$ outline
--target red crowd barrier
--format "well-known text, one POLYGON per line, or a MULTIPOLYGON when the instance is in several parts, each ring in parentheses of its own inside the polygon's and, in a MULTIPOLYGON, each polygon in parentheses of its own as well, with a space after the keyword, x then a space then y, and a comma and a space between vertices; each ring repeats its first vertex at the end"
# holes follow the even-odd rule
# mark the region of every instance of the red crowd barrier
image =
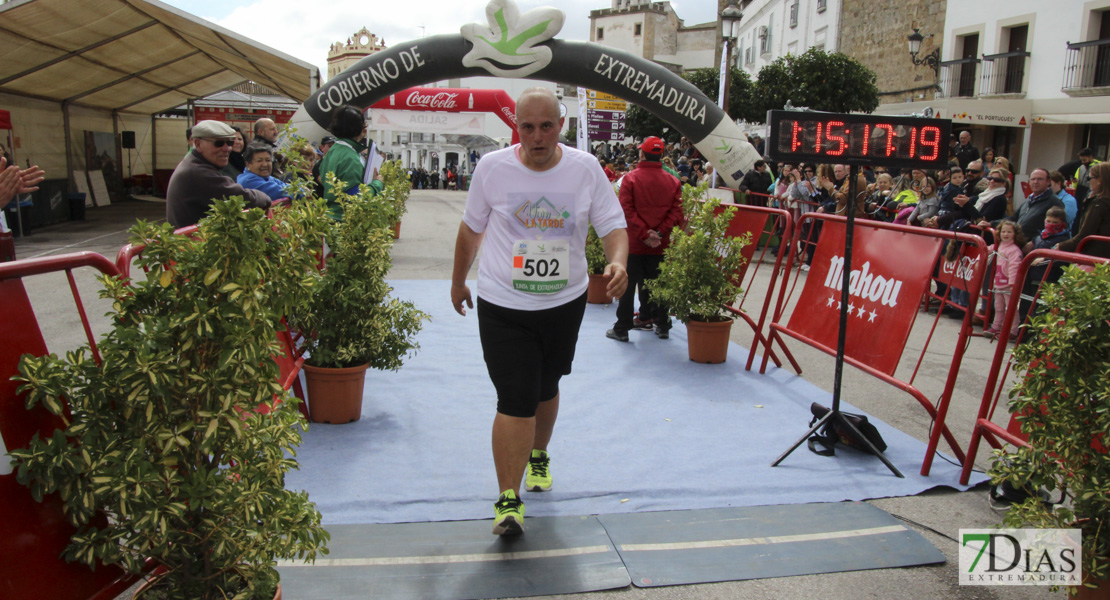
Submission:
MULTIPOLYGON (((856 220, 852 270, 852 303, 845 349, 845 362, 907 393, 921 405, 933 419, 929 442, 921 469, 922 475, 928 475, 942 435, 958 461, 963 462, 964 453, 945 423, 947 413, 970 332, 970 315, 965 316, 953 354, 944 390, 935 404, 913 385, 913 377, 906 381, 894 377, 916 318, 918 306, 928 287, 944 240, 953 240, 977 247, 985 255, 985 244, 981 238, 967 234, 890 224, 872 220, 856 220)), ((780 294, 774 318, 769 327, 768 343, 779 341, 786 335, 835 357, 838 330, 843 266, 842 252, 846 231, 846 217, 813 212, 804 214, 795 229, 794 246, 800 245, 803 231, 815 236, 820 228, 813 255, 813 263, 788 323, 782 322, 785 307, 794 291, 780 294)), ((972 267, 968 287, 971 303, 976 302, 985 270, 981 261, 972 267)), ((801 271, 791 269, 796 254, 790 253, 786 271, 795 273, 795 286, 801 271)), ((918 366, 932 339, 932 329, 918 359, 918 366)), ((766 356, 759 372, 766 372, 766 356)))
MULTIPOLYGON (((793 220, 787 210, 754 205, 722 204, 717 213, 721 213, 729 207, 736 207, 736 212, 728 228, 729 236, 740 237, 750 233, 752 242, 744 248, 743 255, 747 259, 737 278, 741 283, 743 290, 735 306, 729 305, 724 308, 748 324, 755 333, 745 368, 751 370, 757 351, 762 347, 765 353, 778 367, 782 364, 770 343, 765 331, 769 311, 774 303, 776 284, 781 276, 785 284, 783 267, 788 245, 785 240, 791 239, 793 232, 793 220), (771 277, 756 321, 744 307, 753 282, 767 255, 770 238, 777 234, 781 241, 776 252, 771 277), (763 235, 768 235, 767 243, 760 244, 763 235)), ((786 346, 781 346, 788 359, 796 365, 786 346)), ((731 188, 717 188, 735 193, 739 191, 731 188)))
POLYGON ((79 317, 96 361, 101 362, 87 316, 73 277, 74 269, 89 267, 108 275, 119 274, 114 265, 101 255, 89 251, 56 256, 0 263, 0 339, 5 340, 0 346, 0 443, 0 497, 0 595, 6 598, 47 598, 59 600, 110 600, 125 591, 138 578, 126 574, 118 568, 101 565, 95 571, 80 563, 67 563, 59 558, 75 530, 67 521, 60 501, 55 494, 36 503, 28 489, 17 482, 15 474, 8 472, 6 449, 26 447, 34 435, 49 436, 62 425, 62 421, 41 406, 26 409, 24 396, 16 392, 18 384, 9 378, 18 373, 18 364, 23 354, 46 355, 48 349, 22 280, 27 277, 62 272, 66 274, 79 317))
MULTIPOLYGON (((1017 446, 1027 445, 1027 437, 1020 430, 1016 415, 1012 415, 1006 428, 996 424, 992 420, 999 401, 1004 395, 1007 375, 1012 361, 1012 355, 1007 356, 1008 344, 1000 342, 996 348, 968 447, 967 457, 963 464, 960 482, 965 485, 969 480, 980 442, 985 439, 993 449, 1000 449, 1006 444, 1017 446)), ((1017 280, 1024 287, 1034 261, 1046 258, 1049 262, 1044 274, 1046 278, 1056 261, 1084 266, 1110 263, 1110 259, 1048 249, 1038 249, 1027 254, 1020 265, 1017 280)), ((1019 307, 1023 296, 1015 291, 1021 288, 1016 285, 1007 307, 1000 332, 1010 332, 1015 319, 1019 318, 1019 307)), ((1110 237, 1092 236, 1083 241, 1110 241, 1110 237)), ((1034 305, 1037 301, 1040 288, 1031 300, 1034 305)), ((1080 243, 1080 249, 1086 244, 1080 243)))

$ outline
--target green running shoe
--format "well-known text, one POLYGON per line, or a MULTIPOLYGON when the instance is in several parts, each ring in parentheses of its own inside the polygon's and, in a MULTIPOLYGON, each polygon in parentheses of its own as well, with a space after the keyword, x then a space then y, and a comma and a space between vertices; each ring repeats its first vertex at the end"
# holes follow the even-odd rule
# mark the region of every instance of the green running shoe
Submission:
POLYGON ((547 452, 542 450, 533 449, 529 460, 526 479, 525 486, 528 491, 539 492, 550 491, 552 487, 552 477, 550 473, 550 458, 547 452))
POLYGON ((525 508, 523 503, 513 490, 506 490, 500 496, 498 500, 494 505, 495 513, 495 520, 492 532, 496 535, 503 536, 516 536, 522 534, 525 508))

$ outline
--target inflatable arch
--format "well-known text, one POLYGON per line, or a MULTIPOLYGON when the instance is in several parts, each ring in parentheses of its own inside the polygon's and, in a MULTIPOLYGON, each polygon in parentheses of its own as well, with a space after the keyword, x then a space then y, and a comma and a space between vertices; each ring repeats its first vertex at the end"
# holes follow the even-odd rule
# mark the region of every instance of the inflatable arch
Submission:
POLYGON ((595 44, 552 39, 562 28, 564 13, 556 8, 540 7, 521 14, 512 0, 492 0, 485 9, 489 24, 465 24, 457 35, 440 35, 400 44, 364 58, 323 85, 304 103, 304 110, 320 127, 327 127, 336 108, 349 103, 363 109, 411 87, 454 78, 491 75, 508 78, 525 78, 579 86, 608 93, 640 106, 664 120, 688 138, 731 187, 737 187, 743 176, 760 157, 734 122, 696 87, 659 65, 623 51, 595 44))

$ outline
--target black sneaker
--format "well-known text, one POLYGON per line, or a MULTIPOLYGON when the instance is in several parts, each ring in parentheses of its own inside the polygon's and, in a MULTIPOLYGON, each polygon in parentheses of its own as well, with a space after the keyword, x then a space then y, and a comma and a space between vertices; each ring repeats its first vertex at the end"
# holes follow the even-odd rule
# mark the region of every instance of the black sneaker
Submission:
POLYGON ((657 326, 655 330, 656 337, 664 340, 669 339, 669 329, 665 329, 661 327, 657 326))
POLYGON ((629 337, 626 332, 619 332, 614 329, 608 329, 605 334, 607 338, 615 340, 622 342, 629 342, 629 337))
POLYGON ((652 331, 654 327, 653 321, 652 319, 644 320, 643 321, 637 318, 633 320, 632 330, 652 331))

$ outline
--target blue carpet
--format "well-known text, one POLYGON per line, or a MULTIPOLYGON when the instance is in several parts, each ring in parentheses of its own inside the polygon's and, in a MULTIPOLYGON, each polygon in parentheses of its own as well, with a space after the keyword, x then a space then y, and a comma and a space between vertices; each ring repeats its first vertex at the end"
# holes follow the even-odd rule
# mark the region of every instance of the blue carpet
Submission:
MULTIPOLYGON (((935 461, 930 478, 917 475, 926 445, 872 418, 888 445, 887 456, 907 477, 897 479, 874 457, 838 447, 836 458, 818 457, 801 446, 777 468, 768 465, 807 430, 810 402, 829 404, 832 396, 786 370, 770 370, 766 376, 742 369, 748 351, 732 343, 726 364, 700 365, 688 361, 685 328, 678 322, 666 342, 647 332, 631 331, 632 342, 624 344, 603 337, 615 318, 615 306, 589 305, 582 326, 573 373, 563 379, 561 412, 550 449, 555 488, 547 494, 524 493, 528 516, 565 516, 842 501, 917 494, 940 484, 964 490, 987 479, 974 473, 969 486, 958 486, 959 469, 943 460, 935 461)), ((482 359, 474 310, 463 318, 452 311, 447 281, 394 280, 395 297, 411 300, 433 317, 417 338, 422 348, 397 372, 368 372, 362 420, 346 425, 312 424, 297 455, 302 469, 287 476, 287 487, 307 490, 328 524, 392 523, 490 518, 498 491, 490 450, 490 428, 495 410, 495 395, 482 359)))

